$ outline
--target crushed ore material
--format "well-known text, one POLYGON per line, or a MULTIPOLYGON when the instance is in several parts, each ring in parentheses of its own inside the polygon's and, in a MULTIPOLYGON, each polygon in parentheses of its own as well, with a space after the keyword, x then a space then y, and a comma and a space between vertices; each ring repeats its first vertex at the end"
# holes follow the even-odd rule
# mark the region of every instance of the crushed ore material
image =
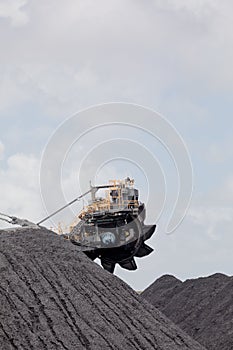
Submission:
POLYGON ((85 256, 78 247, 46 229, 37 229, 22 228, 12 231, 0 231, 0 339, 1 349, 6 350, 16 349, 21 350, 51 350, 110 349, 117 350, 184 349, 200 350, 204 348, 193 340, 147 302, 142 300, 127 284, 104 270, 85 256))
POLYGON ((188 280, 183 282, 172 276, 166 275, 158 279, 141 294, 141 297, 148 301, 162 312, 193 338, 210 350, 233 350, 233 278, 219 273, 208 277, 188 280))

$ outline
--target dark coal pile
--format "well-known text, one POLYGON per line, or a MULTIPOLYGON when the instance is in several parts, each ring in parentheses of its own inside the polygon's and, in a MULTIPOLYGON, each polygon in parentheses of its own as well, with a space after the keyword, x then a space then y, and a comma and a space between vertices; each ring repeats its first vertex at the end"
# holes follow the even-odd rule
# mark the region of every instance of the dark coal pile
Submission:
POLYGON ((144 301, 128 286, 121 280, 107 272, 87 258, 76 246, 47 230, 18 229, 16 232, 0 231, 0 269, 1 273, 0 286, 0 339, 1 349, 6 350, 17 349, 24 350, 63 349, 67 350, 92 349, 136 349, 140 350, 159 349, 204 349, 148 303, 144 301))
POLYGON ((209 277, 189 280, 182 283, 181 281, 172 276, 164 276, 156 281, 141 294, 143 298, 150 302, 192 337, 202 344, 208 349, 215 350, 233 350, 233 278, 222 274, 215 274, 209 277))

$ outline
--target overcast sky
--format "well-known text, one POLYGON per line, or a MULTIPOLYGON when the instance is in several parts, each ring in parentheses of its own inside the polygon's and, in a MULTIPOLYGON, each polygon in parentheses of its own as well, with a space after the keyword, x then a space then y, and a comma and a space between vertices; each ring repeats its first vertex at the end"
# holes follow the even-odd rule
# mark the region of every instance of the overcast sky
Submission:
MULTIPOLYGON (((5 212, 35 220, 41 219, 45 213, 40 195, 39 174, 40 162, 43 150, 54 130, 71 115, 90 106, 108 102, 126 102, 142 105, 160 113, 179 131, 189 150, 194 170, 194 191, 189 211, 184 221, 172 235, 165 235, 163 224, 166 220, 166 210, 159 223, 157 233, 149 243, 156 251, 145 259, 137 259, 139 270, 131 272, 117 270, 117 274, 136 289, 143 289, 163 273, 173 274, 182 279, 207 275, 218 271, 233 275, 232 247, 233 243, 233 140, 232 136, 233 118, 233 2, 229 0, 150 0, 146 1, 130 0, 52 0, 48 1, 22 0, 0 0, 0 38, 1 42, 0 61, 0 212, 5 212)), ((66 167, 64 182, 68 197, 72 197, 72 177, 76 172, 67 173, 66 167)), ((103 174, 110 174, 117 169, 119 175, 123 174, 124 165, 114 162, 103 174)), ((147 196, 145 181, 138 174, 142 195, 147 196)), ((165 166, 166 177, 173 173, 168 161, 165 166)), ((107 141, 107 135, 103 132, 102 139, 107 141)), ((150 221, 153 210, 150 205, 150 221)), ((129 170, 137 173, 136 167, 129 170)), ((101 171, 97 179, 101 182, 101 171)), ((163 154, 158 149, 158 157, 163 154)))

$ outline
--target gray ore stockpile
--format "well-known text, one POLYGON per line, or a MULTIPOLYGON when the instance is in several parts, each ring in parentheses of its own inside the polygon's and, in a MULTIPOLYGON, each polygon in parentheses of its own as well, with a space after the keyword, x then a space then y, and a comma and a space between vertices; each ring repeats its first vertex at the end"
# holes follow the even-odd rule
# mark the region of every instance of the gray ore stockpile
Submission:
POLYGON ((172 276, 166 275, 160 278, 156 281, 141 294, 143 298, 150 302, 191 336, 204 345, 207 349, 216 350, 233 350, 233 278, 222 274, 215 274, 209 277, 194 279, 183 282, 172 276))
POLYGON ((42 229, 20 228, 14 231, 0 231, 0 300, 1 304, 0 315, 0 337, 1 349, 7 350, 14 349, 29 350, 58 349, 74 350, 85 349, 136 349, 140 350, 159 349, 193 349, 200 350, 204 348, 193 340, 147 302, 142 300, 133 290, 118 278, 105 271, 86 257, 78 248, 50 231, 42 229))

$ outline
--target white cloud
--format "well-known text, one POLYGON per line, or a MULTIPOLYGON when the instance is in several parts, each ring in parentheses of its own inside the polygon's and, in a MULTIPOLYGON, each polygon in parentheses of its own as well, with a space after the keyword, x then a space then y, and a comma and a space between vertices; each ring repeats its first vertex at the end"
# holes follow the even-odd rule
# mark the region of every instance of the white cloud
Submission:
POLYGON ((33 90, 29 78, 23 71, 20 67, 15 67, 5 66, 0 69, 0 113, 1 111, 0 118, 5 117, 5 113, 9 108, 14 107, 13 108, 19 104, 25 103, 33 93, 33 90))
POLYGON ((5 149, 4 145, 0 140, 0 161, 3 157, 4 153, 4 149, 5 149))
POLYGON ((206 159, 211 162, 217 164, 222 164, 227 162, 231 162, 233 155, 233 144, 232 137, 228 138, 226 138, 217 142, 211 142, 211 143, 207 149, 206 155, 206 159))
POLYGON ((215 239, 221 239, 223 229, 227 234, 226 229, 226 223, 228 227, 228 230, 232 228, 233 222, 233 207, 210 206, 208 207, 207 205, 203 206, 199 205, 201 206, 191 208, 188 215, 191 220, 194 224, 202 227, 204 234, 207 234, 210 238, 215 239), (219 226, 221 227, 221 231, 219 233, 219 226))
POLYGON ((232 201, 233 203, 233 175, 231 176, 226 179, 225 186, 225 190, 227 194, 231 196, 232 201))
POLYGON ((199 196, 196 195, 191 207, 188 212, 187 220, 189 221, 191 226, 193 225, 197 230, 202 229, 203 235, 207 235, 211 239, 218 240, 222 239, 222 235, 231 235, 232 231, 233 223, 233 174, 229 174, 225 175, 223 183, 220 183, 208 192, 204 192, 199 196))
POLYGON ((207 13, 205 12, 210 12, 217 7, 217 0, 165 0, 156 0, 155 3, 156 3, 158 7, 169 10, 174 10, 178 11, 183 10, 191 13, 197 16, 204 16, 202 15, 207 13))
POLYGON ((29 22, 29 20, 28 16, 22 9, 28 2, 28 0, 1 0, 0 3, 0 18, 3 18, 10 19, 12 26, 19 27, 19 26, 23 26, 29 22))
POLYGON ((40 218, 43 212, 40 197, 38 172, 39 174, 39 160, 32 155, 16 154, 7 159, 7 168, 0 168, 0 190, 1 194, 0 199, 0 212, 26 218, 32 221, 40 218))
MULTIPOLYGON (((41 106, 52 114, 61 114, 66 116, 80 108, 91 104, 113 100, 129 100, 144 104, 160 106, 173 104, 177 94, 182 97, 180 104, 193 104, 193 99, 204 91, 220 91, 224 90, 232 91, 233 87, 232 59, 233 55, 232 40, 233 27, 231 3, 205 0, 201 1, 156 1, 144 3, 129 1, 110 1, 102 0, 96 5, 91 1, 70 1, 68 6, 64 0, 58 2, 53 0, 49 2, 43 1, 29 3, 26 10, 31 19, 27 30, 15 32, 13 42, 11 32, 6 25, 1 57, 2 62, 9 62, 12 70, 6 73, 1 80, 1 94, 3 102, 1 109, 6 105, 14 104, 14 100, 23 102, 33 100, 40 101, 41 106), (174 87, 174 95, 170 95, 170 87, 174 87)), ((196 106, 196 115, 202 107, 196 106)))

